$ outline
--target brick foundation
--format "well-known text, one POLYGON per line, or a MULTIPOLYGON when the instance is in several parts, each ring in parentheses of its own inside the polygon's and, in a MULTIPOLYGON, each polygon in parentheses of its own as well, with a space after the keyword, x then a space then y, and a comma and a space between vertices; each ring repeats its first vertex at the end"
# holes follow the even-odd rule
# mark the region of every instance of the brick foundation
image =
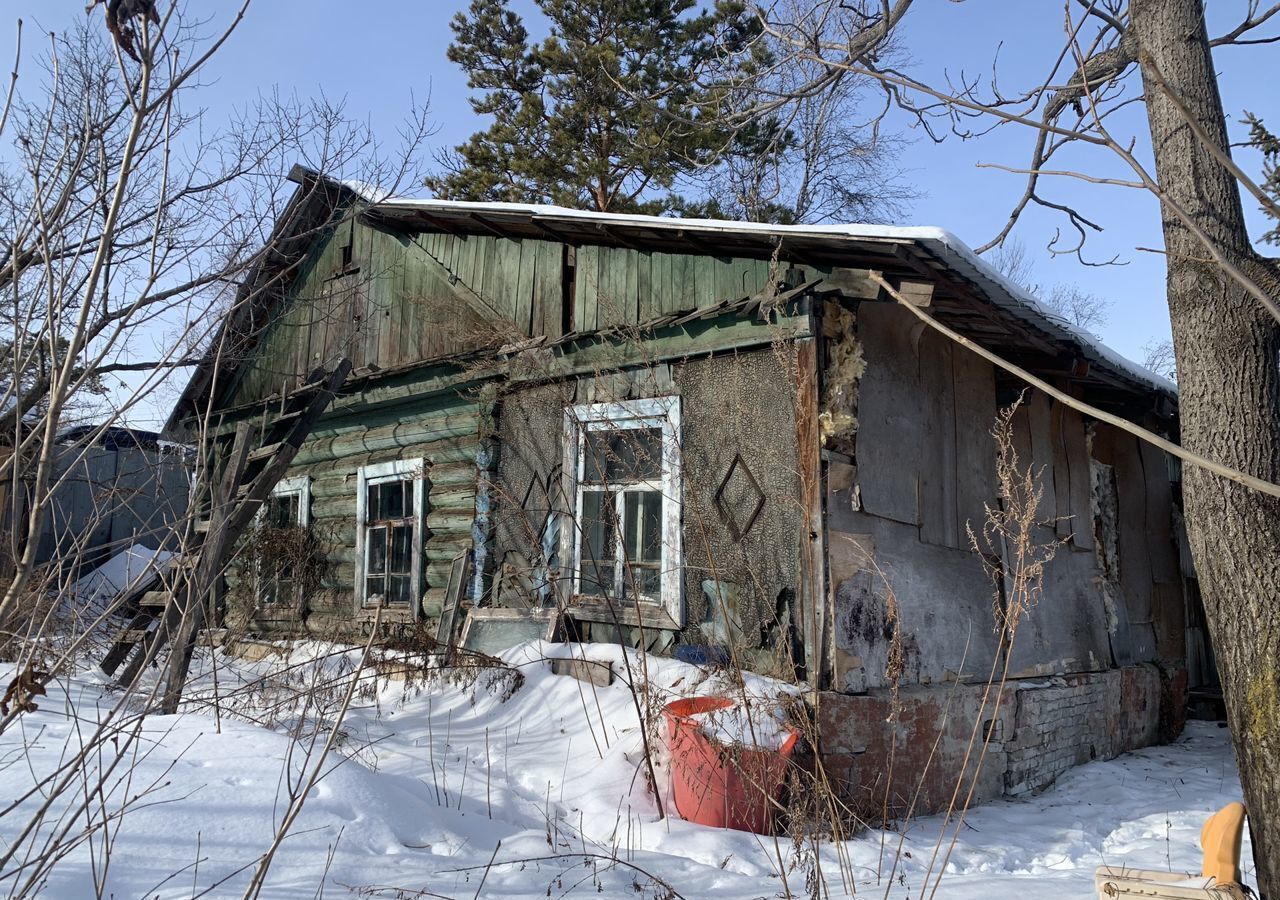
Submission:
MULTIPOLYGON (((975 803, 1042 790, 1069 768, 1096 759, 1105 759, 1176 736, 1185 712, 1185 669, 1167 670, 1148 664, 1101 672, 1010 682, 1001 689, 992 687, 983 706, 985 686, 955 684, 905 689, 899 693, 900 711, 895 722, 890 723, 891 699, 886 690, 858 696, 822 693, 818 716, 823 758, 828 772, 854 810, 867 821, 877 821, 887 809, 889 817, 943 811, 950 803, 975 724, 979 735, 991 734, 974 795, 975 803)), ((966 772, 972 773, 979 750, 976 744, 966 772)))

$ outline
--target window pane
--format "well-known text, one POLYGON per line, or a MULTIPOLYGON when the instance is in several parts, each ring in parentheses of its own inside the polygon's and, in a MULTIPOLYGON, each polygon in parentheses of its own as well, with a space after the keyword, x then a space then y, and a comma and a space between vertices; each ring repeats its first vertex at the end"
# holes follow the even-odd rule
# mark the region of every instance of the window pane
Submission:
POLYGON ((404 481, 387 482, 382 485, 382 507, 378 519, 394 519, 401 518, 406 515, 405 494, 405 486, 409 483, 404 481))
POLYGON ((614 496, 610 491, 583 491, 582 537, 580 584, 580 592, 589 595, 603 596, 612 593, 615 569, 615 538, 616 530, 614 506, 614 496))
POLYGON ((365 511, 366 521, 376 521, 380 519, 380 503, 382 484, 367 484, 366 489, 366 502, 365 511))
POLYGON ((627 597, 639 596, 656 600, 661 597, 661 569, 659 564, 648 564, 633 562, 627 568, 625 581, 627 589, 627 597))
POLYGON ((624 508, 625 554, 627 559, 634 562, 647 563, 658 562, 661 557, 662 497, 658 491, 627 491, 624 496, 624 508))
POLYGON ((282 575, 277 581, 274 601, 284 603, 289 603, 294 601, 294 584, 291 578, 287 578, 282 575))
POLYGON ((264 578, 261 583, 260 601, 264 604, 271 604, 277 602, 277 587, 275 581, 270 578, 264 578))
POLYGON ((366 557, 367 561, 366 574, 372 575, 377 574, 382 574, 386 572, 387 553, 387 529, 384 525, 368 528, 366 535, 366 542, 367 546, 366 557))
POLYGON ((381 576, 366 578, 366 598, 371 599, 385 594, 385 578, 381 576))
POLYGON ((300 501, 300 495, 293 493, 270 496, 264 505, 264 523, 267 527, 276 528, 289 527, 297 524, 300 501))
POLYGON ((658 491, 628 491, 624 496, 624 530, 626 537, 624 548, 626 557, 628 593, 656 597, 660 596, 660 587, 662 536, 662 497, 658 491))
POLYGON ((662 465, 662 436, 660 428, 627 428, 587 431, 584 440, 583 481, 587 483, 623 484, 660 477, 662 465))
POLYGON ((411 525, 403 525, 392 528, 390 573, 410 573, 412 565, 412 539, 413 529, 411 525))
POLYGON ((643 537, 640 547, 639 557, 646 562, 660 562, 662 554, 662 535, 663 521, 662 512, 663 498, 658 491, 647 491, 642 493, 641 506, 641 520, 643 524, 643 537))
POLYGON ((411 575, 391 575, 388 579, 388 585, 387 602, 392 603, 408 603, 411 599, 411 575))

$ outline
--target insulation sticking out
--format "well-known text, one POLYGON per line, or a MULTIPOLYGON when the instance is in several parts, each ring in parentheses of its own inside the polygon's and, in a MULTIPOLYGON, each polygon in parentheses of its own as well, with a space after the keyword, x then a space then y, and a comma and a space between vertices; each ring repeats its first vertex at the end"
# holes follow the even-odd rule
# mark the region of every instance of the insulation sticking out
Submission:
POLYGON ((1118 537, 1119 533, 1119 520, 1118 503, 1113 468, 1090 458, 1092 482, 1092 507, 1095 536, 1095 544, 1099 565, 1102 593, 1107 619, 1108 630, 1112 635, 1117 632, 1119 624, 1117 604, 1123 602, 1119 596, 1120 572, 1118 537))
POLYGON ((819 426, 824 446, 831 447, 834 443, 851 440, 856 432, 858 424, 856 416, 858 383, 867 369, 862 347, 856 337, 856 321, 854 313, 837 303, 827 303, 825 311, 824 333, 827 337, 827 354, 819 426))

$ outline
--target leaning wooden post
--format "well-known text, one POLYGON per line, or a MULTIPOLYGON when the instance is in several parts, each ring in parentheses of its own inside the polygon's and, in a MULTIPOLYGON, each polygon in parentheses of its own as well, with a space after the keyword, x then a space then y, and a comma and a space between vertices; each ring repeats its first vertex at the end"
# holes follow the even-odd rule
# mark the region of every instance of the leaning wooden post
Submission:
POLYGON ((168 660, 166 688, 160 709, 165 714, 175 714, 186 681, 198 631, 204 623, 208 596, 236 543, 289 466, 317 421, 328 406, 352 369, 350 359, 342 359, 331 374, 316 369, 301 387, 287 398, 279 419, 267 429, 263 446, 247 453, 248 441, 243 442, 244 450, 237 454, 220 480, 215 493, 209 532, 198 551, 198 558, 185 597, 173 599, 183 602, 181 619, 168 660))

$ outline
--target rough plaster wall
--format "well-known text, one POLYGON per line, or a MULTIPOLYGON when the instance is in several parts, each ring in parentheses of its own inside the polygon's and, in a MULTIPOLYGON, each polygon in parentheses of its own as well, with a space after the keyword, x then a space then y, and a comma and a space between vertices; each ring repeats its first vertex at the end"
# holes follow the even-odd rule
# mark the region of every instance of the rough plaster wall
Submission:
MULTIPOLYGON (((681 455, 683 467, 683 548, 685 568, 686 625, 681 641, 706 644, 710 611, 702 581, 712 579, 735 587, 729 612, 745 666, 786 674, 780 663, 778 600, 791 595, 797 582, 801 513, 794 499, 798 494, 794 429, 793 349, 786 349, 744 352, 524 389, 505 395, 498 416, 499 461, 497 475, 496 553, 504 575, 500 602, 504 605, 525 606, 538 582, 538 535, 548 508, 567 503, 560 490, 565 407, 575 403, 611 401, 676 394, 681 397, 681 455), (749 471, 765 500, 762 509, 740 540, 735 539, 713 499, 737 456, 749 471)), ((745 528, 755 495, 739 472, 727 484, 721 504, 745 528)))
POLYGON ((538 570, 547 560, 543 552, 543 539, 550 511, 568 508, 560 488, 565 407, 574 404, 575 382, 566 382, 528 388, 506 395, 498 411, 498 461, 495 498, 495 533, 496 563, 500 574, 498 605, 518 607, 541 605, 548 597, 538 591, 543 582, 538 570))
MULTIPOLYGON (((736 617, 752 662, 761 671, 784 671, 786 651, 777 641, 786 631, 777 620, 790 612, 780 606, 794 596, 799 577, 801 542, 808 539, 803 512, 797 501, 800 494, 795 428, 795 349, 793 345, 686 362, 673 373, 683 398, 682 419, 684 478, 684 546, 686 569, 687 641, 702 642, 698 627, 711 615, 700 583, 709 578, 738 586, 736 617), (747 466, 765 500, 758 517, 738 542, 712 501, 736 456, 747 466)), ((725 496, 730 515, 744 517, 754 495, 737 476, 728 485, 725 496)))

